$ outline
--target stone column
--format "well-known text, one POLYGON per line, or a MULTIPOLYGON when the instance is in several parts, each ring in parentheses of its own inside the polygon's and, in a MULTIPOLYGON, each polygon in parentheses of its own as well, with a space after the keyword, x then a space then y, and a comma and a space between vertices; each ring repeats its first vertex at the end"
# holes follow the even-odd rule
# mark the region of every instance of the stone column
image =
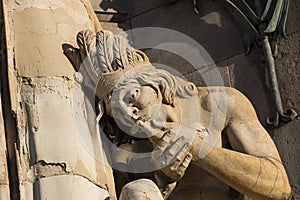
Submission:
MULTIPOLYGON (((6 139, 4 125, 3 114, 2 109, 2 105, 1 94, 0 97, 0 199, 3 200, 8 200, 10 199, 9 192, 10 194, 9 187, 8 175, 7 158, 6 139)), ((0 88, 0 95, 2 90, 0 88)))
POLYGON ((15 1, 3 0, 3 6, 6 35, 7 59, 8 94, 10 98, 9 106, 12 119, 15 123, 15 139, 9 141, 9 154, 16 158, 9 162, 16 165, 16 170, 9 168, 9 176, 13 183, 9 186, 15 190, 11 194, 12 199, 51 199, 55 200, 62 199, 95 199, 99 200, 108 198, 115 199, 114 185, 112 172, 102 148, 99 132, 94 125, 94 118, 86 111, 87 106, 92 107, 86 100, 79 84, 75 82, 73 76, 75 71, 69 61, 63 54, 63 44, 75 44, 76 33, 84 29, 90 29, 97 32, 101 27, 90 7, 89 2, 85 0, 19 0, 15 1))
MULTIPOLYGON (((9 200, 9 187, 8 176, 7 159, 6 152, 7 154, 6 146, 5 133, 4 128, 4 124, 2 116, 3 116, 1 109, 0 110, 0 199, 3 200, 9 200)), ((2 103, 0 98, 0 108, 2 107, 2 103)))
MULTIPOLYGON (((3 200, 9 200, 9 185, 8 178, 7 161, 6 152, 7 154, 6 145, 4 126, 1 108, 0 110, 0 199, 3 200)), ((2 106, 1 99, 0 100, 0 106, 2 106)))
MULTIPOLYGON (((0 199, 3 200, 9 200, 10 198, 9 182, 8 177, 7 155, 5 128, 4 127, 4 120, 3 105, 2 98, 3 100, 3 95, 2 91, 3 91, 2 87, 3 83, 0 76, 0 199)), ((5 41, 4 30, 3 22, 4 24, 3 15, 1 4, 0 6, 0 74, 2 73, 2 69, 4 65, 4 57, 3 55, 5 51, 5 46, 3 41, 5 41)))

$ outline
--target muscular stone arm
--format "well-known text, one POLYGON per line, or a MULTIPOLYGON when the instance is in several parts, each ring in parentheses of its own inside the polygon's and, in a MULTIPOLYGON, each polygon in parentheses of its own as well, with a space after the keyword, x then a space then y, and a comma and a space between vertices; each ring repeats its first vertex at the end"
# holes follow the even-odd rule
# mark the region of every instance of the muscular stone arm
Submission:
MULTIPOLYGON (((291 190, 285 170, 282 164, 276 148, 271 138, 258 121, 254 110, 250 102, 240 93, 233 89, 226 89, 229 105, 228 115, 229 121, 225 130, 226 131, 231 144, 234 150, 214 147, 205 158, 196 158, 196 164, 237 190, 242 193, 254 199, 287 199, 291 190)), ((194 145, 193 152, 194 160, 200 147, 194 145)), ((199 144, 203 139, 197 138, 199 144)))
POLYGON ((196 164, 215 176, 238 191, 254 199, 287 199, 290 193, 290 188, 284 168, 280 162, 272 158, 261 158, 225 149, 221 148, 215 148, 203 159, 196 160, 196 164))

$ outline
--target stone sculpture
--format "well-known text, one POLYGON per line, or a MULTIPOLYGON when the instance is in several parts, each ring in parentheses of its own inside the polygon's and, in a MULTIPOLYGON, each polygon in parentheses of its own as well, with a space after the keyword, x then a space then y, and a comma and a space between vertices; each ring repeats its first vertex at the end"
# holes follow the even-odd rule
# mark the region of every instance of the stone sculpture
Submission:
POLYGON ((127 41, 107 31, 103 31, 88 0, 16 1, 2 0, 1 5, 1 16, 0 23, 4 26, 1 35, 1 97, 0 128, 0 199, 116 199, 114 181, 120 199, 228 199, 239 198, 227 185, 255 199, 286 199, 291 191, 287 177, 273 142, 259 123, 248 100, 234 89, 220 87, 198 88, 193 84, 175 77, 167 72, 155 69, 144 53, 131 47, 127 41), (83 31, 78 34, 79 49, 69 48, 66 53, 79 73, 76 73, 69 62, 62 53, 62 44, 67 43, 73 44, 75 34, 86 27, 93 31, 83 31), (96 128, 100 125, 111 143, 106 148, 108 158, 115 170, 114 175, 101 147, 105 138, 101 139, 96 128), (89 137, 89 149, 82 140, 83 136, 89 137), (97 107, 97 115, 98 125, 93 115, 95 103, 97 107), (148 155, 143 157, 135 156, 144 154, 148 155))
MULTIPOLYGON (((115 121, 107 116, 112 116, 112 112, 107 105, 110 103, 109 95, 114 84, 122 75, 124 71, 122 69, 127 70, 140 65, 150 65, 149 61, 146 55, 141 51, 133 49, 123 37, 116 37, 109 31, 101 31, 94 35, 94 33, 88 30, 83 30, 77 36, 77 42, 80 49, 70 48, 65 52, 74 66, 79 72, 76 76, 82 78, 77 78, 78 81, 82 82, 82 86, 87 96, 89 96, 90 101, 94 102, 94 93, 99 106, 98 120, 102 117, 101 121, 105 123, 104 131, 115 145, 130 149, 133 149, 128 143, 129 140, 126 134, 115 128, 115 121), (113 52, 114 57, 106 53, 113 52), (105 109, 106 115, 102 116, 104 113, 105 109)), ((169 195, 175 184, 164 181, 160 179, 161 174, 157 173, 154 178, 154 174, 149 175, 158 181, 161 186, 161 189, 165 197, 169 195)), ((121 188, 131 179, 123 173, 114 173, 117 181, 116 184, 117 193, 120 193, 121 188)), ((113 165, 121 165, 125 163, 125 160, 130 160, 130 159, 119 154, 113 156, 113 165)), ((191 159, 189 155, 188 158, 180 161, 186 166, 186 168, 191 159)), ((138 147, 140 152, 145 151, 145 146, 143 146, 144 149, 138 147)), ((143 172, 142 177, 149 177, 150 176, 144 173, 143 172)), ((174 169, 174 174, 179 173, 174 169)), ((182 169, 182 175, 185 170, 186 169, 182 169)), ((147 146, 151 145, 148 141, 147 146)), ((132 159, 136 161, 135 158, 132 159)))
POLYGON ((78 34, 77 40, 79 48, 69 48, 66 53, 79 72, 79 76, 86 93, 92 94, 90 98, 95 94, 99 110, 98 117, 105 133, 118 148, 139 153, 151 152, 151 159, 156 171, 151 173, 146 170, 139 169, 147 159, 150 166, 150 158, 131 158, 114 152, 112 156, 112 164, 116 171, 115 176, 117 192, 121 194, 121 199, 160 199, 158 198, 182 199, 185 191, 194 191, 187 185, 174 189, 176 182, 182 178, 192 158, 193 174, 200 174, 201 179, 195 186, 200 199, 228 199, 228 186, 253 199, 287 199, 291 190, 286 173, 276 148, 272 140, 257 118, 255 111, 248 99, 242 94, 233 88, 221 87, 197 87, 193 84, 174 76, 167 72, 153 67, 144 53, 131 47, 126 40, 120 36, 114 36, 110 31, 101 31, 94 34, 90 31, 83 31, 78 34), (147 181, 139 178, 152 179, 155 183, 147 181), (137 172, 140 174, 131 174, 127 172, 137 172), (138 139, 146 134, 147 138, 138 139), (162 197, 158 192, 158 187, 162 193, 162 197), (144 192, 140 191, 144 184, 144 192))

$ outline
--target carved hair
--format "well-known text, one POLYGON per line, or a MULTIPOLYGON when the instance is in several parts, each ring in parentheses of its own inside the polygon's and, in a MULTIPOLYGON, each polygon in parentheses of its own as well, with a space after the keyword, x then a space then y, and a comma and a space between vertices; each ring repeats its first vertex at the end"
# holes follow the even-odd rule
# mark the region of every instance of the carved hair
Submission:
POLYGON ((172 75, 167 71, 147 66, 149 67, 141 67, 138 71, 137 69, 133 69, 127 72, 121 80, 118 85, 114 92, 116 92, 119 90, 127 90, 133 86, 138 87, 148 85, 159 90, 162 96, 162 103, 174 106, 174 101, 175 97, 183 98, 186 99, 192 96, 197 93, 196 86, 192 83, 184 80, 172 75))

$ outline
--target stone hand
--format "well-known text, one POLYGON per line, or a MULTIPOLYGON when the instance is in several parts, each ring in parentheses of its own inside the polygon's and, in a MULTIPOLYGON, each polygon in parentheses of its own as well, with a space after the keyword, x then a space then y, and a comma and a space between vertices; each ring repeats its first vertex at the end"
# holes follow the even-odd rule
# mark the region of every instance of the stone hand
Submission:
POLYGON ((156 146, 152 155, 152 159, 156 166, 162 167, 160 171, 168 177, 170 182, 180 180, 184 175, 187 168, 192 160, 192 154, 190 153, 192 146, 191 142, 187 141, 184 136, 176 140, 176 142, 170 142, 176 137, 176 133, 172 131, 168 131, 158 142, 156 146))
POLYGON ((180 127, 177 123, 173 122, 169 122, 161 123, 153 120, 149 122, 145 122, 141 121, 137 124, 147 133, 154 146, 154 149, 152 155, 152 159, 154 163, 157 168, 161 169, 160 171, 168 178, 170 182, 177 181, 182 178, 184 174, 192 159, 192 155, 190 152, 192 147, 192 143, 184 136, 178 136, 178 132, 180 127))

